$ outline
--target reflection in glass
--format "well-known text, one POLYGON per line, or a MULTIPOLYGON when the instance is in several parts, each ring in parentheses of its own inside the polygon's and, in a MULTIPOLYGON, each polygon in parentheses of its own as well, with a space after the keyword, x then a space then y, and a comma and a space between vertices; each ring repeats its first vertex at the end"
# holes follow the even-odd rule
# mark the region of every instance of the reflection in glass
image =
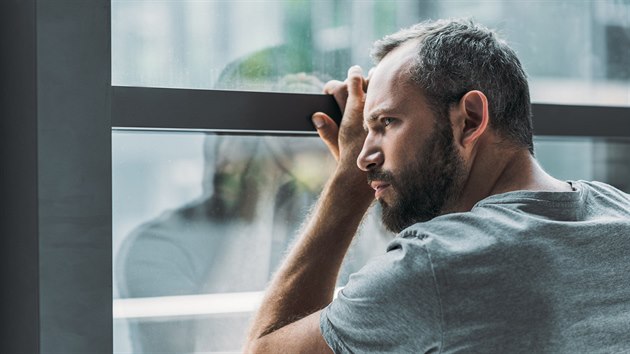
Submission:
MULTIPOLYGON (((239 351, 248 321, 266 285, 312 206, 334 164, 322 142, 317 137, 287 137, 249 136, 183 133, 143 133, 115 132, 113 136, 114 204, 114 280, 117 288, 114 295, 115 343, 117 350, 131 350, 135 353, 239 351)), ((371 232, 362 232, 346 260, 338 282, 343 286, 351 272, 358 270, 368 258, 383 252, 392 236, 382 229, 377 217, 369 216, 363 226, 371 232)))
MULTIPOLYGON (((114 131, 113 136, 113 199, 114 309, 114 343, 116 352, 153 353, 239 351, 250 318, 262 296, 262 292, 305 219, 335 163, 318 137, 241 136, 194 133, 158 133, 114 131)), ((561 179, 596 179, 611 183, 626 191, 630 191, 630 140, 609 141, 586 138, 540 138, 536 140, 537 157, 547 171, 561 179)), ((364 221, 358 237, 345 261, 338 285, 343 286, 351 272, 357 271, 370 257, 383 253, 392 235, 384 231, 380 223, 376 204, 364 221)))
POLYGON ((325 81, 331 78, 343 78, 348 67, 355 64, 370 68, 369 50, 373 41, 397 30, 423 20, 450 17, 472 17, 486 25, 499 30, 518 54, 530 79, 533 102, 630 106, 630 11, 630 2, 624 0, 590 1, 563 0, 559 1, 382 1, 376 0, 354 1, 250 1, 112 0, 112 81, 114 85, 302 92, 299 86, 286 87, 271 79, 281 67, 283 74, 305 72, 325 81))

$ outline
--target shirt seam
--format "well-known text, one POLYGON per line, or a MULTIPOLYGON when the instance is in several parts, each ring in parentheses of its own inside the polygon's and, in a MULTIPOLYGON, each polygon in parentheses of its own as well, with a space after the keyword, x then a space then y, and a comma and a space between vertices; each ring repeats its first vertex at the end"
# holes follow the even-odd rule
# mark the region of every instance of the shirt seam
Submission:
POLYGON ((559 192, 563 194, 559 196, 557 195, 552 199, 541 197, 537 197, 532 195, 538 193, 549 193, 549 197, 557 192, 541 192, 531 191, 530 196, 528 191, 520 191, 504 193, 507 197, 501 198, 501 194, 497 195, 493 195, 478 202, 475 206, 479 206, 491 204, 511 204, 520 202, 533 201, 543 202, 553 204, 562 204, 579 202, 584 199, 585 188, 581 187, 578 188, 578 183, 575 181, 567 181, 575 191, 569 192, 559 192))
POLYGON ((498 204, 511 204, 534 201, 539 202, 543 202, 549 204, 563 204, 576 203, 580 201, 579 199, 554 200, 535 198, 531 198, 524 197, 520 198, 515 198, 510 200, 484 201, 477 203, 476 206, 480 206, 498 204))
POLYGON ((441 296, 438 286, 437 278, 434 265, 432 259, 431 255, 428 248, 425 245, 421 246, 425 249, 431 270, 434 286, 439 307, 440 315, 440 348, 438 354, 442 354, 444 343, 444 314, 441 296))

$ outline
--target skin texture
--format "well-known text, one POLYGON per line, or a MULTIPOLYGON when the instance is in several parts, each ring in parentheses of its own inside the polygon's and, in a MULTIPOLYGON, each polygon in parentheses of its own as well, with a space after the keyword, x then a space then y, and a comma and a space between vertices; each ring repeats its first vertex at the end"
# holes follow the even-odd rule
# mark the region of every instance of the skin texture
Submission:
MULTIPOLYGON (((312 120, 320 136, 338 161, 336 170, 326 185, 317 205, 294 247, 271 283, 250 330, 244 351, 248 353, 331 353, 319 329, 320 311, 332 301, 336 278, 342 261, 363 216, 375 197, 388 205, 395 205, 404 193, 404 180, 409 180, 406 170, 420 171, 441 165, 431 159, 444 157, 426 145, 436 131, 435 118, 419 89, 407 81, 405 74, 413 54, 413 43, 407 43, 387 55, 369 76, 369 84, 359 67, 351 67, 345 82, 331 81, 324 86, 325 93, 334 95, 345 115, 339 128, 331 118, 322 113, 315 113, 312 120), (385 171, 394 179, 392 184, 379 179, 379 174, 373 171, 385 171), (368 172, 372 178, 371 185, 367 185, 368 172), (352 201, 353 208, 347 208, 348 201, 352 201), (431 153, 428 159, 419 158, 431 153)), ((457 171, 443 196, 440 214, 470 210, 476 202, 491 195, 516 190, 569 191, 571 186, 546 175, 527 150, 512 146, 489 127, 488 101, 481 91, 469 91, 450 111, 453 156, 458 156, 457 171)), ((414 188, 432 189, 432 180, 421 181, 414 188)))

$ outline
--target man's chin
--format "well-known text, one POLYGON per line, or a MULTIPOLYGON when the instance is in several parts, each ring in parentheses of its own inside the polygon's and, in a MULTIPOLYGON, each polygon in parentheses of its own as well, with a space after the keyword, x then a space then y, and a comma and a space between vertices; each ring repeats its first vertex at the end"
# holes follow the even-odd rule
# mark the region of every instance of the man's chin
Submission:
POLYGON ((401 215, 398 209, 389 205, 384 199, 378 199, 382 209, 382 213, 381 220, 384 227, 389 231, 395 233, 399 233, 411 224, 408 225, 401 220, 401 215))
POLYGON ((382 210, 382 223, 385 227, 388 230, 395 233, 399 233, 403 230, 417 223, 424 222, 431 220, 439 215, 439 213, 410 213, 410 210, 396 205, 389 205, 386 201, 379 199, 382 210))

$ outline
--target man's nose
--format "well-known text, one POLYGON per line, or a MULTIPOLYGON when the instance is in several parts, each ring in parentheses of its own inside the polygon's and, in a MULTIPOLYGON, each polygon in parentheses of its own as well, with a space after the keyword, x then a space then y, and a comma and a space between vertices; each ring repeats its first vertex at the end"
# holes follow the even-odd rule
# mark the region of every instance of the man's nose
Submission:
POLYGON ((357 159, 357 166, 362 170, 367 172, 368 171, 379 167, 383 164, 384 160, 384 156, 381 150, 368 136, 364 143, 363 147, 357 159))

